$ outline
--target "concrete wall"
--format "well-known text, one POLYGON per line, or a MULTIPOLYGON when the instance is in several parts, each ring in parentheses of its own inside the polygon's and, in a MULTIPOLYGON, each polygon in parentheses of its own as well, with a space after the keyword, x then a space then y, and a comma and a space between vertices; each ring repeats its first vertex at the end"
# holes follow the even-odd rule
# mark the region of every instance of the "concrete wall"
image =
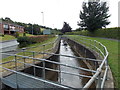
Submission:
MULTIPOLYGON (((58 79, 58 73, 57 72, 53 72, 46 70, 46 77, 45 75, 46 79, 54 81, 57 81, 58 79)), ((33 74, 34 68, 35 67, 31 67, 27 68, 23 70, 20 71, 30 74, 32 74, 33 76, 34 72, 33 74)), ((48 60, 54 61, 58 60, 60 60, 56 58, 60 58, 54 55, 49 55, 45 58, 48 60)), ((59 53, 59 47, 60 49, 59 45, 60 47, 60 42, 58 41, 53 50, 53 53, 57 53, 55 54, 59 53)), ((57 67, 57 65, 46 62, 45 61, 45 65, 47 68, 51 68, 56 69, 57 67)), ((42 69, 35 68, 36 70, 34 71, 36 71, 35 75, 39 77, 42 77, 43 72, 42 74, 42 69)), ((38 66, 43 66, 43 65, 42 61, 41 63, 35 64, 38 66)), ((59 61, 57 61, 57 62, 58 62, 59 61)))
MULTIPOLYGON (((73 47, 70 47, 79 55, 77 56, 83 57, 95 59, 97 58, 95 53, 94 53, 83 45, 75 41, 71 40, 67 38, 63 38, 68 42, 68 44, 73 47)), ((96 62, 84 60, 83 61, 87 66, 89 69, 93 69, 94 70, 98 67, 98 63, 96 62)))

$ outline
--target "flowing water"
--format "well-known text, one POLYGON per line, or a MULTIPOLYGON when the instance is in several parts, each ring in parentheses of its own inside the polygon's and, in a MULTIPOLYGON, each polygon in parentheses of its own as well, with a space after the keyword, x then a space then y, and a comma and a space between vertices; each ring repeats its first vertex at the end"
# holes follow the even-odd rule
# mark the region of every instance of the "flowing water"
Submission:
MULTIPOLYGON (((61 73, 60 77, 61 75, 61 84, 62 84, 75 88, 81 88, 82 86, 82 78, 78 76, 72 75, 61 73)), ((62 63, 70 65, 79 67, 80 65, 78 59, 68 57, 60 56, 60 63, 62 63)), ((60 54, 72 56, 75 56, 72 50, 68 44, 66 45, 65 46, 62 39, 61 41, 60 50, 60 54)), ((71 73, 80 74, 78 73, 82 72, 84 71, 80 71, 80 70, 69 67, 64 66, 60 66, 61 71, 69 72, 71 73)))

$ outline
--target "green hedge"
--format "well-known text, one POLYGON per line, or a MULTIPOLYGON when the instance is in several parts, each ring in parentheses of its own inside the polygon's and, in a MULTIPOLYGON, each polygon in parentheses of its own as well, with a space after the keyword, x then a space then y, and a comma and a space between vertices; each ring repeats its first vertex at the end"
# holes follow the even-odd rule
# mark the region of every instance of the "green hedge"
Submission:
POLYGON ((40 43, 50 38, 54 37, 54 35, 38 35, 34 36, 31 36, 27 37, 27 36, 22 37, 18 37, 17 40, 19 43, 19 47, 22 48, 20 47, 25 47, 31 44, 38 43, 40 43))
POLYGON ((102 37, 116 39, 120 39, 119 35, 118 35, 120 31, 120 27, 115 27, 117 28, 111 28, 101 29, 97 30, 93 33, 88 32, 87 30, 79 31, 69 32, 65 34, 69 35, 82 35, 96 37, 102 37))
POLYGON ((20 47, 25 47, 31 44, 32 44, 32 42, 29 37, 18 37, 17 40, 19 43, 19 47, 22 48, 20 47))

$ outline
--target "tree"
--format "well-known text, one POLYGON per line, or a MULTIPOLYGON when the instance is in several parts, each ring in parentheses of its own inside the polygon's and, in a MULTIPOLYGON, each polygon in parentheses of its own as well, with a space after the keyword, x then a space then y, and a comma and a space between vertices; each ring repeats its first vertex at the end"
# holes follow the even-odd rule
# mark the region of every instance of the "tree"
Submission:
POLYGON ((9 23, 14 23, 9 17, 5 17, 4 21, 11 22, 9 23))
POLYGON ((36 24, 33 24, 33 25, 29 23, 30 24, 26 24, 28 25, 24 28, 26 32, 29 32, 30 34, 39 35, 41 34, 40 26, 36 24))
POLYGON ((94 0, 94 2, 89 2, 91 1, 85 2, 83 2, 83 7, 82 5, 83 11, 80 11, 80 16, 79 16, 81 20, 82 21, 78 22, 78 25, 84 28, 87 28, 88 31, 93 32, 98 29, 104 27, 110 23, 107 19, 107 18, 111 16, 107 13, 109 10, 109 8, 106 4, 106 2, 100 2, 100 0, 94 0))
POLYGON ((61 31, 63 33, 68 32, 72 32, 71 28, 72 29, 69 25, 70 24, 68 24, 65 22, 64 21, 63 27, 61 31))
POLYGON ((33 34, 36 35, 40 35, 41 34, 41 30, 39 26, 40 25, 34 24, 33 27, 33 34))

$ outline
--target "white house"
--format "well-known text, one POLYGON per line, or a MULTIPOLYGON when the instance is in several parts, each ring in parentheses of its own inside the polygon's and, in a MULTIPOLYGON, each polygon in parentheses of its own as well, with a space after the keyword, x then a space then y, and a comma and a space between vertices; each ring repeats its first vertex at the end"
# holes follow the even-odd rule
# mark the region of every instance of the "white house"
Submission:
POLYGON ((43 31, 43 35, 50 35, 51 34, 51 30, 50 29, 46 29, 44 30, 43 31))

